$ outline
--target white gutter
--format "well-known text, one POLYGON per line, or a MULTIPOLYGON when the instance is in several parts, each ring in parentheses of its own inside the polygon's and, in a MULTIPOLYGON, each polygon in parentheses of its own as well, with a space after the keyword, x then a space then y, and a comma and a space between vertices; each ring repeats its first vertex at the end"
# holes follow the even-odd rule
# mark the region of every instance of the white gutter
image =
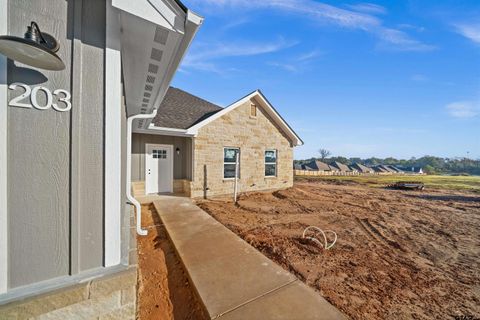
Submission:
POLYGON ((127 122, 127 162, 126 187, 127 199, 135 206, 136 212, 136 232, 140 235, 144 236, 148 234, 147 230, 142 229, 141 224, 141 204, 133 197, 131 187, 131 170, 132 138, 132 129, 133 121, 137 119, 148 119, 153 118, 157 115, 157 111, 155 108, 151 114, 139 114, 128 117, 127 122))

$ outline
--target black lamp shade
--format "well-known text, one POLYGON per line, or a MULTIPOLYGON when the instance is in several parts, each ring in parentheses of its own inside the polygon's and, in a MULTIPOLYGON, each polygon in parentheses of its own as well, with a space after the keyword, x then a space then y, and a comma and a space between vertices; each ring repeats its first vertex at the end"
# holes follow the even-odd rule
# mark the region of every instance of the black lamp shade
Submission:
POLYGON ((35 67, 48 70, 54 70, 56 71, 65 69, 65 66, 63 62, 54 52, 32 40, 13 36, 0 36, 0 53, 13 60, 35 67))

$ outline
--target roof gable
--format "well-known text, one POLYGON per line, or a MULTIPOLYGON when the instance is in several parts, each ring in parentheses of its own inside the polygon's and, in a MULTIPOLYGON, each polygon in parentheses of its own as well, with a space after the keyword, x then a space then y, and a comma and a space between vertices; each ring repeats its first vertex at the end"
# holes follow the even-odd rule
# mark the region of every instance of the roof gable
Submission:
POLYGON ((260 90, 257 90, 235 102, 229 106, 219 111, 194 125, 190 128, 188 130, 189 133, 196 134, 198 130, 206 125, 228 113, 233 110, 242 105, 249 100, 254 99, 263 109, 286 135, 292 141, 294 145, 303 145, 303 142, 300 138, 280 115, 261 92, 260 90))

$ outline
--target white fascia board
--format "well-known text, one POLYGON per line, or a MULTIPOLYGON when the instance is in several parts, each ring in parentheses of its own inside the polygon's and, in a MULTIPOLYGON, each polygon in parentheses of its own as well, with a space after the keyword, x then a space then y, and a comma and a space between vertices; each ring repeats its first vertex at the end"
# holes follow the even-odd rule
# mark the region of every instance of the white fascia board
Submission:
POLYGON ((181 21, 185 21, 186 15, 178 6, 174 1, 164 0, 112 0, 112 6, 131 14, 173 31, 181 33, 184 33, 184 25, 181 21), (180 15, 181 19, 177 19, 180 15))
POLYGON ((199 129, 221 117, 231 111, 242 105, 246 102, 254 98, 257 98, 264 108, 264 109, 292 140, 295 146, 299 146, 303 145, 303 142, 298 136, 288 125, 268 101, 258 89, 250 94, 239 100, 208 118, 193 126, 188 129, 188 133, 195 135, 197 135, 199 129))
MULTIPOLYGON (((7 130, 8 121, 7 116, 7 58, 0 54, 0 294, 7 292, 8 288, 8 225, 7 200, 8 202, 7 193, 7 172, 8 168, 7 163, 7 153, 8 149, 7 130)), ((8 28, 8 0, 0 0, 0 35, 4 35, 7 34, 8 28)))
POLYGON ((134 129, 133 132, 136 133, 146 134, 157 135, 173 136, 184 137, 193 137, 194 135, 189 133, 186 129, 169 128, 165 127, 159 127, 151 125, 150 125, 148 129, 134 129))

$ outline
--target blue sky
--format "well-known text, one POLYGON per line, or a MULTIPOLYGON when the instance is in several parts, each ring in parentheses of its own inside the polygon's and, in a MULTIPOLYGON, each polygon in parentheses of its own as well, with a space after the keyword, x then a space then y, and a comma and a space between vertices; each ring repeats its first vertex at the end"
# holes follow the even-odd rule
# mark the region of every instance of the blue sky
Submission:
POLYGON ((407 158, 428 155, 451 157, 468 155, 473 158, 480 158, 480 1, 377 1, 373 2, 294 0, 183 0, 189 8, 205 17, 204 23, 196 37, 172 84, 224 107, 259 87, 306 144, 295 149, 295 159, 318 156, 318 148, 326 148, 336 156, 359 157, 388 157, 407 158))

